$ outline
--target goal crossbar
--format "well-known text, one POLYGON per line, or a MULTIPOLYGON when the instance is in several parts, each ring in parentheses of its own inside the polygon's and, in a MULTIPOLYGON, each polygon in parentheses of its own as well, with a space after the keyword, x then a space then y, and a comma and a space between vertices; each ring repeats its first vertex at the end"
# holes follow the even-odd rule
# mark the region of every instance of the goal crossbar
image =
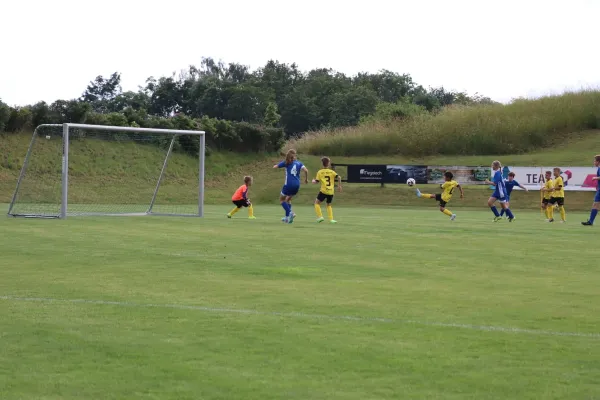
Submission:
POLYGON ((62 124, 42 124, 35 128, 17 180, 16 187, 7 214, 14 217, 39 218, 66 218, 69 213, 69 139, 72 129, 103 131, 111 132, 144 133, 167 135, 172 136, 153 193, 146 212, 119 212, 115 213, 105 212, 80 212, 76 215, 101 215, 106 216, 110 215, 127 216, 151 215, 162 216, 189 216, 204 217, 204 186, 205 164, 205 132, 201 131, 152 128, 109 126, 72 123, 62 124), (56 216, 42 213, 24 213, 14 212, 14 206, 17 201, 20 189, 28 167, 33 149, 41 128, 58 128, 62 126, 62 151, 60 211, 56 216), (152 211, 171 155, 173 151, 175 140, 180 135, 190 135, 199 137, 198 160, 198 200, 197 211, 192 213, 176 213, 156 212, 152 211))

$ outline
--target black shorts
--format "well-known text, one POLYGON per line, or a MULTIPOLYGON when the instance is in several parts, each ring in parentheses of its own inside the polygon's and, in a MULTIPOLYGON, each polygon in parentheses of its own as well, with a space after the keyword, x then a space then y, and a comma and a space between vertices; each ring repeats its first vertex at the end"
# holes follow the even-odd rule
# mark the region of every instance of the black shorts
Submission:
POLYGON ((558 203, 559 206, 564 206, 564 197, 552 197, 550 200, 550 204, 554 204, 558 203))
POLYGON ((327 204, 328 204, 332 203, 333 197, 333 195, 328 195, 321 192, 319 192, 317 196, 317 200, 321 202, 322 202, 326 200, 327 204))
POLYGON ((239 200, 231 201, 238 207, 236 208, 248 207, 252 204, 246 199, 241 199, 243 200, 239 200))
POLYGON ((543 204, 548 204, 550 203, 550 199, 543 198, 542 203, 543 204))
POLYGON ((440 207, 445 207, 447 204, 447 202, 443 200, 442 199, 442 195, 440 194, 436 194, 435 196, 435 200, 439 202, 440 207))

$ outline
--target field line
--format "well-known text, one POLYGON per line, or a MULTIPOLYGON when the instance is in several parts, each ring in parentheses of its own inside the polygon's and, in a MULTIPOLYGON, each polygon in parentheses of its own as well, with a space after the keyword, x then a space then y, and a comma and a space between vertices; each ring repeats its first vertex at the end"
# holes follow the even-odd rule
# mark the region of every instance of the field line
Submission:
POLYGON ((436 327, 452 328, 479 331, 534 335, 553 336, 596 338, 600 339, 600 333, 570 332, 532 329, 509 327, 442 322, 411 320, 406 320, 387 318, 339 315, 314 314, 299 312, 286 312, 264 311, 249 309, 240 309, 174 304, 159 304, 116 301, 83 299, 68 299, 33 297, 21 297, 5 295, 0 296, 0 300, 11 302, 31 302, 52 303, 97 305, 142 308, 156 308, 200 311, 219 314, 238 314, 272 316, 290 318, 332 320, 385 323, 407 324, 436 327))

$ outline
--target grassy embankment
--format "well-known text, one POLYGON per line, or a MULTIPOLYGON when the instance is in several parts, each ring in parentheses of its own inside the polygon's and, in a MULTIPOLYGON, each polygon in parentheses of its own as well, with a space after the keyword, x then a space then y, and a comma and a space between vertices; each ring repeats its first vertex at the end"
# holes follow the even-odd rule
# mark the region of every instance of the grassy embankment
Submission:
MULTIPOLYGON (((465 107, 449 109, 436 116, 425 116, 409 121, 351 128, 341 131, 314 133, 298 141, 287 143, 300 151, 302 159, 313 174, 319 167, 319 155, 330 155, 337 163, 400 163, 487 166, 497 157, 506 165, 534 166, 538 165, 589 166, 592 155, 600 151, 599 121, 600 111, 600 92, 583 92, 531 101, 518 101, 506 106, 465 107), (470 154, 491 154, 474 156, 470 154)), ((101 198, 117 200, 125 194, 138 196, 140 202, 147 202, 151 196, 154 182, 147 178, 159 172, 164 153, 153 146, 118 145, 94 141, 72 143, 70 161, 70 194, 73 201, 86 202, 101 198)), ((247 173, 256 179, 250 196, 256 204, 275 203, 283 179, 281 171, 272 170, 271 166, 281 158, 277 155, 233 154, 213 153, 206 162, 206 203, 211 204, 228 204, 229 197, 247 173)), ((337 205, 377 205, 434 206, 415 197, 413 192, 403 185, 389 186, 383 189, 376 185, 346 185, 345 191, 337 196, 337 205)), ((197 160, 181 154, 174 154, 157 201, 194 203, 197 160)), ((9 202, 30 138, 28 134, 0 136, 0 203, 9 202)), ((30 166, 30 173, 39 175, 41 184, 27 188, 37 197, 55 196, 60 174, 60 142, 41 142, 30 166)), ((453 200, 453 207, 481 207, 490 193, 484 187, 467 187, 465 200, 453 200)), ((589 206, 591 193, 568 193, 568 209, 586 210, 589 206)), ((513 198, 513 207, 536 209, 539 193, 520 193, 513 198)), ((302 190, 295 202, 309 204, 318 188, 311 186, 302 190)))
POLYGON ((557 96, 549 96, 534 100, 517 100, 507 105, 492 105, 448 107, 438 114, 424 114, 400 121, 382 121, 349 128, 313 132, 288 145, 296 147, 302 153, 318 155, 327 154, 334 156, 361 156, 400 155, 418 157, 436 154, 453 156, 478 154, 499 155, 523 154, 571 141, 572 133, 593 129, 600 129, 600 91, 589 90, 557 96))

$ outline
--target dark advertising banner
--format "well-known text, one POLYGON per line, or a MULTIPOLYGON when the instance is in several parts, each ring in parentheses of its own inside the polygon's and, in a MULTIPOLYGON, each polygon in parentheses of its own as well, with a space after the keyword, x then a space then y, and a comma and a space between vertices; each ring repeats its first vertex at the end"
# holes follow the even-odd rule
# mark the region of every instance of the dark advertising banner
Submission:
POLYGON ((490 179, 490 168, 488 167, 451 166, 428 166, 428 183, 433 184, 440 184, 444 182, 444 173, 448 171, 452 172, 455 180, 461 184, 484 184, 485 179, 490 179))
POLYGON ((347 165, 347 172, 348 176, 347 178, 348 182, 353 183, 383 183, 386 172, 386 165, 347 165))
POLYGON ((426 184, 428 179, 427 166, 411 165, 387 165, 386 168, 387 175, 386 176, 385 183, 400 183, 405 184, 408 179, 411 178, 415 179, 417 184, 426 184))

